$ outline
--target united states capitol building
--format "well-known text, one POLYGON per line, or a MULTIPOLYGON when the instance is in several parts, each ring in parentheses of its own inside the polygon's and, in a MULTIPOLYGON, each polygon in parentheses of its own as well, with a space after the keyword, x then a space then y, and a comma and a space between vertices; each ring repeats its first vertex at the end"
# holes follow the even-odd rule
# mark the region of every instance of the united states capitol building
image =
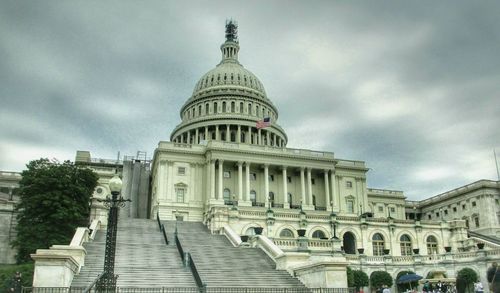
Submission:
MULTIPOLYGON (((122 195, 132 201, 119 211, 122 225, 151 221, 158 218, 164 223, 168 234, 176 227, 181 236, 183 227, 188 231, 192 225, 203 225, 207 234, 224 240, 231 249, 236 247, 241 254, 251 250, 260 250, 274 265, 276 270, 283 271, 309 288, 346 287, 345 267, 362 270, 369 275, 372 271, 385 270, 395 278, 401 271, 410 270, 425 277, 431 272, 441 272, 442 276, 452 280, 460 269, 466 267, 474 269, 485 283, 485 271, 492 261, 500 260, 500 181, 481 180, 420 201, 408 201, 402 191, 369 188, 366 183, 369 169, 365 162, 337 157, 331 152, 287 147, 288 138, 284 128, 279 125, 279 111, 267 95, 261 81, 238 61, 239 47, 236 23, 228 22, 226 26, 226 40, 221 46, 222 58, 219 64, 200 78, 190 96, 180 110, 181 122, 172 130, 169 141, 160 141, 151 160, 138 156, 117 161, 92 158, 89 151, 77 151, 76 163, 91 167, 99 174, 100 180, 93 196, 91 236, 75 235, 72 243, 38 251, 34 258, 37 264, 35 279, 39 286, 49 286, 42 277, 54 272, 52 256, 68 250, 68 259, 60 271, 71 280, 63 285, 85 284, 82 277, 86 272, 98 230, 105 231, 107 210, 98 200, 110 195, 108 183, 117 165, 123 181, 122 195)), ((209 273, 203 274, 203 254, 196 258, 195 240, 185 231, 184 245, 193 251, 193 259, 201 264, 200 274, 209 286, 225 286, 209 273)), ((4 206, 12 201, 12 197, 0 201, 4 206)), ((220 254, 219 259, 230 258, 230 254, 220 254)))

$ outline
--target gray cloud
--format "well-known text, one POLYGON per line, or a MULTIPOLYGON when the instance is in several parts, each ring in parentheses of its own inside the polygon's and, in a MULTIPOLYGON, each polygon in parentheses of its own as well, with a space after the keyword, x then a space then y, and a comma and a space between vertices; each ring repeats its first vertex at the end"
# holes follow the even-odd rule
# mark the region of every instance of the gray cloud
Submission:
POLYGON ((219 62, 225 18, 234 17, 240 24, 240 62, 262 80, 269 96, 281 112, 279 122, 287 131, 291 147, 333 151, 340 158, 366 161, 371 170, 367 176, 370 187, 402 189, 410 199, 422 198, 484 178, 496 178, 492 149, 500 146, 500 100, 499 95, 500 67, 499 4, 495 2, 470 3, 465 1, 374 2, 364 1, 339 2, 317 1, 312 3, 284 1, 224 1, 149 1, 145 3, 132 1, 71 1, 2 1, 0 8, 0 170, 20 170, 27 161, 43 156, 72 159, 77 149, 90 150, 94 156, 113 158, 118 151, 129 155, 141 149, 151 154, 159 140, 168 140, 171 130, 180 122, 179 109, 188 98, 197 80, 219 62))

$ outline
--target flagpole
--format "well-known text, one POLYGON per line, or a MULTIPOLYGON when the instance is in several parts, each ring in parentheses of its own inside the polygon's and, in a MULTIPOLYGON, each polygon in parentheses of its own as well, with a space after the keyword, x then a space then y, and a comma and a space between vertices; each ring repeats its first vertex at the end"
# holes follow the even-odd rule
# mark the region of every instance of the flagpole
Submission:
POLYGON ((496 167, 497 175, 497 180, 500 181, 500 174, 498 165, 496 153, 495 148, 494 150, 495 163, 496 167))

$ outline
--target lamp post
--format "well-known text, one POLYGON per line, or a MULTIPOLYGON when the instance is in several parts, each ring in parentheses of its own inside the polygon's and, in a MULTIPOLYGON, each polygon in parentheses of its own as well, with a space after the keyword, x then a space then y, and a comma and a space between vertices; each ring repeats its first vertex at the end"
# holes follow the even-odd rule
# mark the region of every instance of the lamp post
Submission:
POLYGON ((116 243, 117 232, 118 212, 118 207, 124 207, 126 202, 131 200, 119 197, 122 186, 122 180, 116 175, 108 182, 112 197, 107 196, 105 200, 97 200, 103 203, 105 207, 109 208, 108 218, 107 223, 106 240, 104 264, 104 270, 102 276, 97 283, 97 288, 99 292, 116 292, 116 283, 118 276, 114 274, 116 243))

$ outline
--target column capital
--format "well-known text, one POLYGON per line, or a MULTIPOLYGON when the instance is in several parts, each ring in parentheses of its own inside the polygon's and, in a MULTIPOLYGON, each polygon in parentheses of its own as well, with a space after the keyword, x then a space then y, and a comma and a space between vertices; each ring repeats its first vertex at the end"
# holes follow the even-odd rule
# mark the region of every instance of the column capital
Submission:
POLYGON ((245 163, 242 161, 237 161, 237 165, 240 166, 241 166, 245 163))
POLYGON ((287 170, 288 166, 284 165, 283 165, 279 168, 282 170, 287 170))
POLYGON ((246 166, 250 167, 251 166, 251 162, 246 161, 244 162, 246 166))

